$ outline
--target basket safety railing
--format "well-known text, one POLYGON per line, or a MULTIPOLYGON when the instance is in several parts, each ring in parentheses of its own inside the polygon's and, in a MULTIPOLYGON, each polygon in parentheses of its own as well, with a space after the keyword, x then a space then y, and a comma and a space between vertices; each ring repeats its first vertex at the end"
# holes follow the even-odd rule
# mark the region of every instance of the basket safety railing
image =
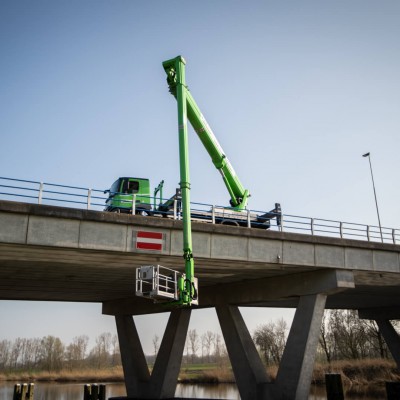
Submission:
POLYGON ((136 295, 147 298, 162 300, 170 299, 175 300, 179 300, 178 287, 178 278, 181 274, 178 272, 169 268, 158 265, 155 266, 151 265, 136 268, 136 295))
MULTIPOLYGON (((234 225, 243 227, 269 229, 274 231, 291 232, 303 234, 378 242, 400 244, 400 229, 382 227, 382 236, 378 226, 286 214, 275 216, 279 218, 271 218, 275 213, 255 210, 235 211, 228 207, 192 202, 191 207, 192 220, 205 223, 234 225)), ((108 195, 103 190, 35 181, 0 177, 0 199, 3 200, 52 205, 76 208, 83 208, 89 210, 102 211, 106 208, 108 195)), ((166 217, 178 220, 182 218, 180 200, 176 198, 166 207, 146 213, 158 217, 166 217)), ((122 211, 126 213, 147 215, 137 202, 135 194, 128 200, 119 199, 123 206, 122 211)), ((164 202, 168 200, 158 198, 157 201, 164 202)), ((153 201, 153 197, 149 197, 150 205, 153 201)), ((141 199, 146 197, 140 194, 141 199)))

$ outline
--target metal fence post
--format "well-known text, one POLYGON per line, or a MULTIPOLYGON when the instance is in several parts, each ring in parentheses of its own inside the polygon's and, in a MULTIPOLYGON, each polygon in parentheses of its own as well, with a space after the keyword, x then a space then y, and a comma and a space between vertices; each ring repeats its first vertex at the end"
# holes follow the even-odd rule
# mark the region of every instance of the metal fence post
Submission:
POLYGON ((91 209, 90 208, 91 203, 91 199, 92 189, 88 189, 87 202, 87 210, 91 209))
POLYGON ((250 210, 247 210, 247 227, 250 228, 251 228, 251 221, 250 214, 250 210))
POLYGON ((340 222, 340 227, 339 225, 340 233, 340 238, 343 238, 343 224, 344 223, 340 222))
POLYGON ((177 199, 174 199, 173 208, 173 219, 176 220, 177 218, 177 199))
POLYGON ((39 205, 42 204, 43 187, 44 186, 43 182, 40 182, 39 188, 38 203, 39 205))
POLYGON ((314 235, 314 218, 311 218, 310 221, 311 234, 314 235))
POLYGON ((367 229, 366 232, 367 236, 367 240, 370 241, 370 229, 369 225, 367 225, 367 229))
POLYGON ((393 243, 396 244, 396 238, 395 229, 392 229, 392 235, 393 243))
POLYGON ((136 211, 136 194, 133 194, 132 199, 132 211, 131 209, 132 215, 135 215, 136 211))
POLYGON ((215 207, 216 206, 212 205, 212 224, 215 224, 215 207))

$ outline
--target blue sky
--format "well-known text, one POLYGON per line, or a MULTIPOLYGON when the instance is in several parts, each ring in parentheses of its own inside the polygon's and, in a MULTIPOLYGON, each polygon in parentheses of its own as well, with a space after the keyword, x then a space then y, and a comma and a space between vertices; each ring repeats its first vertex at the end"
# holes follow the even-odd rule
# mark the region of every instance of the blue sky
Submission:
MULTIPOLYGON (((251 193, 250 208, 267 211, 280 201, 284 213, 377 225, 376 214, 368 162, 361 154, 371 151, 382 225, 400 228, 400 189, 395 177, 400 168, 399 148, 400 140, 400 3, 396 1, 341 0, 332 2, 310 1, 205 1, 199 2, 165 1, 4 1, 0 2, 0 176, 106 189, 118 176, 133 175, 150 178, 153 186, 165 179, 165 194, 173 193, 179 179, 176 103, 167 88, 161 62, 181 54, 187 59, 187 84, 243 182, 251 193)), ((228 196, 219 176, 195 135, 190 140, 192 200, 223 205, 228 203, 228 196)), ((0 313, 5 318, 15 311, 22 312, 30 307, 43 316, 43 326, 47 326, 46 306, 50 316, 55 305, 1 302, 0 313)), ((114 329, 111 317, 99 317, 99 331, 114 329)), ((100 306, 82 305, 79 319, 84 320, 92 309, 99 313, 100 306)), ((58 305, 67 315, 74 305, 58 305)), ((2 330, 11 336, 18 329, 11 326, 2 330)), ((264 322, 249 316, 251 326, 264 322)))

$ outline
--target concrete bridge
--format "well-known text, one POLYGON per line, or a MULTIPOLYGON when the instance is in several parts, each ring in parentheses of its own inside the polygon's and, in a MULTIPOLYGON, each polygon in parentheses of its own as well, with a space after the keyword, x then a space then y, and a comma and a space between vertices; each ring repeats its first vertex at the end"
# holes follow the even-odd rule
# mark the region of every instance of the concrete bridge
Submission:
MULTIPOLYGON (((399 367, 400 363, 400 340, 389 320, 400 319, 400 245, 376 243, 199 223, 193 223, 193 235, 196 275, 199 279, 200 308, 215 307, 224 337, 239 391, 242 399, 307 399, 310 386, 321 321, 325 308, 358 309, 361 317, 376 320, 399 367), (270 382, 239 310, 238 306, 277 307, 294 307, 296 311, 276 380, 270 382)), ((0 201, 0 299, 99 302, 103 303, 103 313, 115 316, 120 345, 128 399, 173 399, 192 309, 172 309, 153 372, 149 373, 136 329, 133 315, 167 312, 167 307, 135 296, 135 269, 143 265, 158 264, 183 271, 181 222, 167 219, 135 216, 4 201, 0 201), (158 240, 146 240, 149 232, 157 234, 158 240)))

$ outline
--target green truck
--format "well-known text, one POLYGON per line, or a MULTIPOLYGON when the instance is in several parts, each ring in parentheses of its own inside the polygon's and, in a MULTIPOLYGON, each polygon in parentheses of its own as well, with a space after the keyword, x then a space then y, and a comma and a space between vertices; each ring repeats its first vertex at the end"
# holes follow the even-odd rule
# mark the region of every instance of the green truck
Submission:
POLYGON ((149 179, 132 177, 120 177, 112 184, 110 189, 103 192, 108 194, 105 211, 120 213, 126 213, 147 216, 153 216, 155 215, 168 217, 172 213, 174 206, 180 209, 180 190, 176 189, 176 194, 166 201, 162 197, 164 181, 161 181, 159 185, 154 189, 153 196, 151 196, 150 183, 149 179))

